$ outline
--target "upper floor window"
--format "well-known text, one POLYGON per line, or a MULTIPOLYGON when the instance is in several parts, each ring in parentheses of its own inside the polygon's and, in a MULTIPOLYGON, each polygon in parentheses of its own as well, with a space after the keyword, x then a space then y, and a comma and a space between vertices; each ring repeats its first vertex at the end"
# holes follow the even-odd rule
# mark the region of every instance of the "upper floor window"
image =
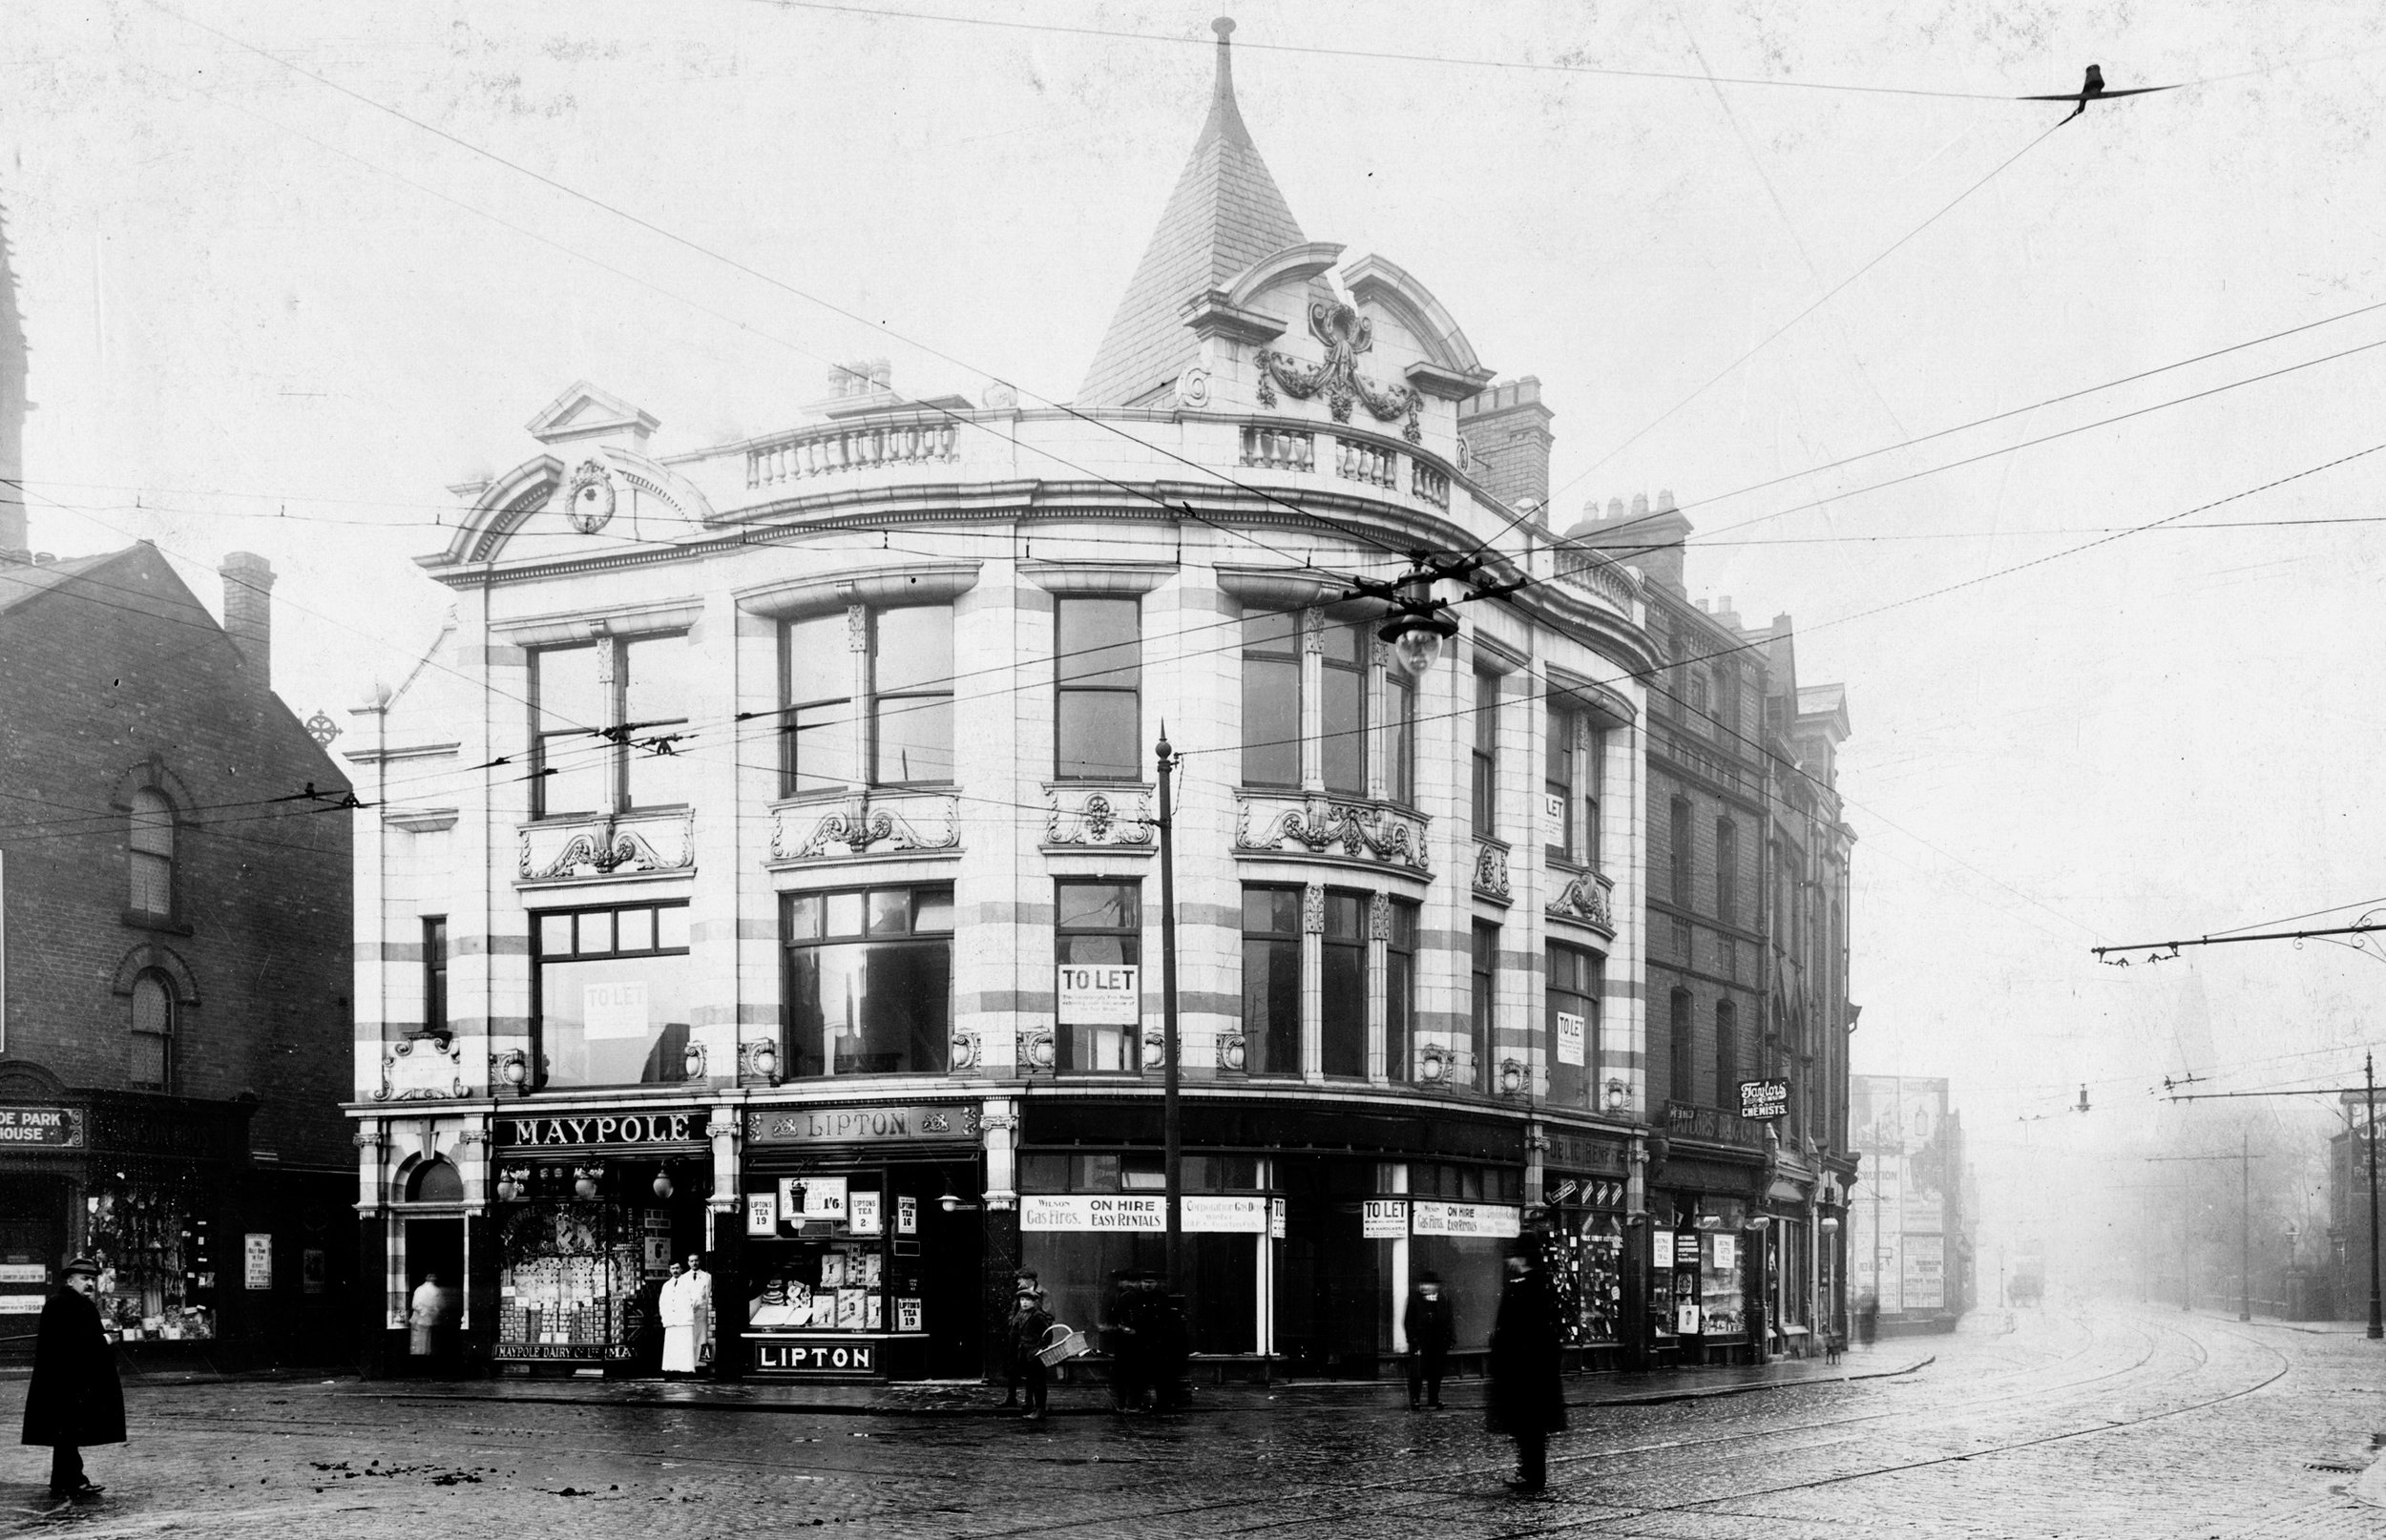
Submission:
POLYGON ((1493 834, 1496 822, 1500 682, 1496 675, 1478 673, 1475 679, 1475 698, 1471 800, 1475 834, 1481 836, 1493 834))
POLYGON ((1298 1074, 1301 1070, 1302 1007, 1302 888, 1290 886, 1245 886, 1243 891, 1243 1021, 1245 1037, 1245 1069, 1252 1074, 1298 1074))
POLYGON ((1243 780, 1245 785, 1295 787, 1301 783, 1302 675, 1299 613, 1271 611, 1249 614, 1243 621, 1242 683, 1243 704, 1243 780))
POLYGON ((1727 659, 1718 666, 1716 673, 1716 698, 1715 711, 1717 735, 1719 739, 1739 737, 1742 730, 1742 707, 1741 676, 1736 664, 1727 659))
POLYGON ((1368 1074, 1368 1020, 1367 918, 1370 907, 1370 894, 1329 889, 1324 894, 1324 927, 1322 943, 1321 1068, 1325 1074, 1356 1077, 1368 1074))
POLYGON ((944 1072, 950 1064, 952 1009, 952 889, 946 885, 792 894, 785 899, 786 1019, 795 1076, 944 1072))
POLYGON ((1057 884, 1056 962, 1063 970, 1057 1009, 1057 1068, 1066 1072, 1136 1072, 1140 1067, 1141 1026, 1140 987, 1128 1002, 1117 1001, 1115 969, 1136 969, 1140 962, 1141 921, 1140 885, 1132 882, 1062 881, 1057 884), (1087 989, 1073 992, 1065 971, 1075 967, 1113 970, 1113 977, 1089 980, 1087 989))
POLYGON ((1715 916, 1723 924, 1736 924, 1736 900, 1738 884, 1737 858, 1738 836, 1736 824, 1729 817, 1718 819, 1715 828, 1715 916))
POLYGON ((1553 707, 1548 710, 1546 722, 1543 813, 1547 828, 1547 853, 1560 860, 1574 859, 1574 806, 1575 743, 1579 719, 1577 713, 1553 707))
POLYGON ((693 975, 689 961, 688 908, 681 903, 538 912, 534 932, 534 1013, 543 1085, 590 1086, 682 1082, 687 1079, 693 975))
POLYGON ((1410 1079, 1416 1010, 1416 971, 1419 930, 1419 905, 1395 898, 1390 905, 1390 927, 1386 958, 1385 1075, 1393 1081, 1404 1082, 1410 1079))
POLYGON ((1692 997, 1687 989, 1675 989, 1670 993, 1668 1057, 1669 1077, 1667 1093, 1669 1098, 1687 1102, 1694 1099, 1695 1045, 1693 1036, 1692 997))
POLYGON ((1477 920, 1472 927, 1470 1045, 1475 1066, 1474 1084, 1486 1089, 1491 1084, 1488 1073, 1494 1040, 1498 926, 1477 920))
POLYGON ((1687 798, 1675 798, 1669 804, 1669 851, 1670 901, 1685 909, 1692 905, 1691 881, 1691 832, 1692 809, 1687 798))
POLYGON ((1547 1005, 1550 1041, 1550 1093, 1554 1104, 1594 1109, 1600 1072, 1599 1041, 1601 963, 1594 953, 1574 947, 1552 944, 1547 956, 1547 1005))
POLYGON ((1140 721, 1141 647, 1140 600, 1133 598, 1062 596, 1056 601, 1056 778, 1061 780, 1140 780, 1144 762, 1140 721))
POLYGON ((1693 728, 1703 734, 1711 732, 1713 726, 1709 677, 1706 671, 1693 669, 1688 677, 1689 699, 1688 703, 1693 728))
POLYGON ((1373 654, 1371 631, 1360 625, 1327 624, 1322 631, 1321 708, 1321 759, 1323 779, 1327 791, 1363 797, 1367 791, 1369 678, 1373 654))
POLYGON ((873 611, 870 615, 869 711, 872 784, 886 785, 952 782, 954 779, 952 611, 940 605, 873 611))
POLYGON ((448 999, 448 922, 444 916, 425 918, 422 923, 423 939, 424 996, 423 1030, 427 1034, 445 1038, 450 1032, 448 999))
POLYGON ((133 981, 126 1080, 133 1089, 164 1092, 172 1090, 172 1045, 176 1014, 170 980, 160 972, 145 971, 133 981))
POLYGON ((1418 712, 1417 680, 1404 669, 1396 666, 1386 669, 1385 718, 1384 730, 1386 794, 1391 801, 1413 808, 1416 802, 1415 770, 1418 712))
POLYGON ((574 646, 537 649, 532 655, 534 725, 534 815, 550 817, 684 804, 688 799, 683 759, 674 751, 689 718, 694 689, 693 659, 684 633, 634 637, 610 636, 574 646))
POLYGON ((947 604, 828 614, 788 623, 783 631, 782 690, 783 781, 789 795, 858 784, 890 785, 950 783, 954 778, 952 611, 947 604), (862 639, 858 664, 854 637, 862 639))
POLYGON ((1596 724, 1585 724, 1577 755, 1577 800, 1580 810, 1580 827, 1577 833, 1577 858, 1595 870, 1601 866, 1602 822, 1601 813, 1606 736, 1596 724))
POLYGON ((1718 1001, 1714 1009, 1715 1073, 1713 1105, 1730 1109, 1737 1106, 1737 1085, 1741 1075, 1739 1033, 1734 1002, 1727 999, 1718 1001))
POLYGON ((132 796, 128 835, 129 908, 137 913, 155 916, 172 916, 174 910, 175 816, 170 801, 156 789, 142 789, 132 796))

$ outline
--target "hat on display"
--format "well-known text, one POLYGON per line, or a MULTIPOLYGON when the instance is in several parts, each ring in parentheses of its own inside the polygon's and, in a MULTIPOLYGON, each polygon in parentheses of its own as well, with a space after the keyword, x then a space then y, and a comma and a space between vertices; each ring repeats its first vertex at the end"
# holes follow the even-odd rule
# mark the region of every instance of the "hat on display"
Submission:
POLYGON ((80 1273, 96 1279, 102 1274, 102 1268, 98 1261, 90 1256, 77 1256, 67 1261, 61 1271, 61 1278, 80 1273))

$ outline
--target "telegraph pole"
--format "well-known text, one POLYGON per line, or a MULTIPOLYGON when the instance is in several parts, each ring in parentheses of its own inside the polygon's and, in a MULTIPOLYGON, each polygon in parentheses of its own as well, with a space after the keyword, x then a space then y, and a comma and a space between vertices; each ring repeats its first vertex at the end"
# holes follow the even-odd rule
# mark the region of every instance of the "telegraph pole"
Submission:
POLYGON ((2241 1300, 2239 1320, 2250 1322, 2250 1131, 2241 1129, 2241 1300))
POLYGON ((1173 829, 1172 773, 1176 761, 1163 722, 1157 749, 1161 879, 1163 1049, 1163 1126, 1166 1224, 1165 1252, 1169 1292, 1182 1295, 1184 1284, 1183 1265, 1183 1221, 1182 1115, 1180 1092, 1176 914, 1173 893, 1173 829))
POLYGON ((2365 1136, 2369 1172, 2369 1242, 2371 1284, 2366 1336, 2372 1341, 2386 1336, 2386 1325, 2382 1325, 2381 1313, 2379 1238, 2378 1231, 2379 1185, 2376 1140, 2376 1090, 2373 1054, 2365 1050, 2364 1093, 2368 1124, 2365 1136))

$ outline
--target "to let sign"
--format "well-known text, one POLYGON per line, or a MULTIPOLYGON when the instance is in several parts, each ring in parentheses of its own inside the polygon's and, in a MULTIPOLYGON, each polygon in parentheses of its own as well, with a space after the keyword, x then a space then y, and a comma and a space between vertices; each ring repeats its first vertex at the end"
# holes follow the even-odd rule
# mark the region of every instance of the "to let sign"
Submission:
POLYGON ((1785 1116, 1789 1111, 1790 1084, 1785 1080, 1755 1080, 1739 1082, 1740 1116, 1748 1119, 1769 1119, 1785 1116))
POLYGON ((1404 1198, 1372 1198, 1362 1200, 1362 1237, 1367 1239, 1405 1239, 1409 1232, 1409 1201, 1404 1198))
POLYGON ((9 1105, 0 1107, 0 1145, 28 1145, 62 1148, 80 1148, 84 1142, 79 1114, 73 1110, 55 1107, 9 1105))
POLYGON ((1137 1025, 1141 1019, 1140 968, 1131 965, 1059 965, 1057 968, 1057 1020, 1064 1025, 1137 1025))

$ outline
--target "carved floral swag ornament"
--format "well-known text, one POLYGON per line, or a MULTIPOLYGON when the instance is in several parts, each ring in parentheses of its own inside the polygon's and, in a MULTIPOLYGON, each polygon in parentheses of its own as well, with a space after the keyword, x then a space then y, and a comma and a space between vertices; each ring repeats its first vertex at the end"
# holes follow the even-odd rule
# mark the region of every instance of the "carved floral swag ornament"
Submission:
POLYGON ((1354 402, 1363 404, 1377 421, 1388 422, 1405 418, 1401 433, 1408 443, 1421 443, 1420 394, 1411 385, 1381 385, 1357 373, 1357 359, 1372 349, 1371 322, 1359 316, 1350 305, 1320 299, 1308 304, 1308 329, 1327 350, 1322 364, 1307 364, 1274 349, 1260 349, 1254 357, 1260 370, 1258 400, 1263 408, 1276 406, 1276 388, 1299 400, 1324 395, 1335 423, 1349 423, 1354 402))

